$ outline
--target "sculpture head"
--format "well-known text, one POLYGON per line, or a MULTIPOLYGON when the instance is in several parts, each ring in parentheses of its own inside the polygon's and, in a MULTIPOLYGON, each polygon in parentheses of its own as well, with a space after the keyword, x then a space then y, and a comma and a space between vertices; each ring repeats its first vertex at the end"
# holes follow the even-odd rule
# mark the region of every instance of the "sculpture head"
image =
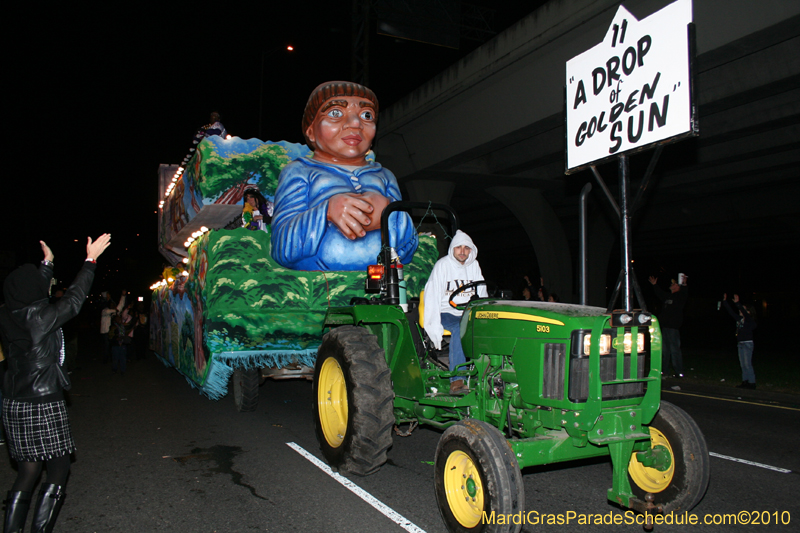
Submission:
POLYGON ((312 92, 306 105, 302 122, 303 133, 309 146, 314 150, 314 159, 324 162, 348 165, 365 165, 365 156, 370 148, 376 132, 376 124, 379 105, 376 95, 368 88, 352 82, 333 81, 321 84, 312 92))

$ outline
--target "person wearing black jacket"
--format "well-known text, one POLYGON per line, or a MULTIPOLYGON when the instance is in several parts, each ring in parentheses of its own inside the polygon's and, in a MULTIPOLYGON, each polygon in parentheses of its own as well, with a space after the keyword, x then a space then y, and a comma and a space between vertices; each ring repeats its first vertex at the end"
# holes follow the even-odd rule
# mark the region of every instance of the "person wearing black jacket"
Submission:
POLYGON ((738 294, 734 294, 733 299, 736 311, 727 299, 727 294, 724 294, 722 302, 726 310, 736 322, 737 326, 737 343, 739 360, 742 371, 742 384, 737 386, 739 388, 756 389, 756 379, 752 364, 752 359, 754 348, 754 340, 753 331, 756 327, 755 315, 748 306, 740 302, 738 294))
POLYGON ((45 256, 39 267, 29 264, 19 267, 6 278, 4 285, 5 304, 0 309, 0 325, 8 366, 3 382, 3 421, 11 457, 18 463, 18 475, 7 496, 4 533, 23 531, 35 484, 46 462, 47 479, 42 485, 36 502, 32 527, 32 532, 51 532, 64 499, 64 488, 70 468, 70 455, 75 449, 63 393, 71 387, 67 371, 63 368, 65 353, 64 339, 61 327, 78 314, 92 284, 97 259, 110 244, 110 234, 103 234, 95 241, 88 239, 86 261, 70 287, 59 301, 51 304, 48 299, 53 273, 53 253, 44 241, 39 241, 45 256))
POLYGON ((675 279, 671 280, 669 292, 663 290, 657 284, 658 278, 650 275, 649 280, 652 285, 656 295, 662 303, 661 311, 657 314, 662 333, 663 345, 662 374, 667 377, 674 368, 675 377, 683 378, 683 366, 680 342, 680 329, 683 319, 683 312, 688 296, 686 285, 680 285, 675 279))

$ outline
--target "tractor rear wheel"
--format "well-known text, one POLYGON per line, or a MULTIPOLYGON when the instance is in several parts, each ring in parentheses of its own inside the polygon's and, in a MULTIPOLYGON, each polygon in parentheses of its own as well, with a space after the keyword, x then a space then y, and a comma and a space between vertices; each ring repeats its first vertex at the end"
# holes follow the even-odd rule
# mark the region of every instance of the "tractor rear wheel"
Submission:
POLYGON ((238 412, 251 412, 256 410, 258 403, 258 391, 260 383, 260 370, 256 368, 251 369, 235 368, 233 375, 233 388, 234 400, 238 412))
POLYGON ((690 510, 697 505, 704 495, 708 486, 710 469, 708 449, 703 434, 695 422, 685 411, 670 403, 662 401, 660 409, 650 425, 651 447, 666 449, 671 457, 670 464, 658 468, 645 466, 637 460, 636 453, 632 455, 628 468, 629 479, 633 493, 643 502, 646 493, 653 493, 655 497, 654 504, 663 506, 664 513, 690 510))
POLYGON ((376 337, 363 328, 352 326, 340 326, 327 333, 324 337, 318 352, 313 383, 313 409, 316 435, 324 456, 333 470, 360 475, 369 475, 378 470, 387 460, 387 452, 392 443, 391 430, 394 423, 393 404, 393 394, 390 371, 386 363, 384 351, 378 344, 376 337))
POLYGON ((435 465, 435 492, 441 516, 450 532, 518 533, 522 527, 521 518, 516 525, 509 516, 523 512, 525 500, 524 487, 520 470, 512 449, 498 429, 483 421, 468 419, 457 422, 445 431, 437 446, 435 465))

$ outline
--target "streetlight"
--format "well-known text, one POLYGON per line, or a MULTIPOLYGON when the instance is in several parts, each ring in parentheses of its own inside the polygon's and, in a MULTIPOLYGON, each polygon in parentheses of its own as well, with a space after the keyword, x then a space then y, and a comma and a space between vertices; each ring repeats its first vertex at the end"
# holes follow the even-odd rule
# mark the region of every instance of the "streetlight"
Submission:
POLYGON ((282 45, 263 52, 262 51, 261 66, 261 76, 259 98, 259 115, 258 138, 263 141, 262 134, 262 122, 263 100, 264 72, 264 62, 266 57, 279 50, 283 49, 289 52, 294 51, 294 47, 291 45, 284 46, 282 45))

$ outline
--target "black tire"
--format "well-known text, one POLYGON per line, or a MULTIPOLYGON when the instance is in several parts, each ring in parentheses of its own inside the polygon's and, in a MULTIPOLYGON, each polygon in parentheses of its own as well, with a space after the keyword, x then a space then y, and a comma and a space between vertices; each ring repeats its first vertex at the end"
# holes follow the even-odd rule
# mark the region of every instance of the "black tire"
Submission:
POLYGON ((710 474, 710 461, 706 442, 701 431, 695 422, 685 411, 670 403, 662 401, 659 411, 650 425, 651 445, 662 445, 672 450, 672 464, 668 470, 661 472, 654 468, 645 467, 632 456, 628 469, 628 475, 633 493, 644 502, 645 493, 650 492, 655 496, 654 504, 663 506, 664 513, 683 511, 689 511, 697 505, 704 495, 708 486, 710 474))
POLYGON ((508 443, 498 429, 483 421, 468 419, 457 422, 445 431, 437 446, 435 465, 435 492, 440 513, 448 530, 453 533, 473 532, 498 533, 518 533, 522 527, 520 515, 508 521, 509 515, 523 513, 525 498, 522 477, 516 458, 508 443), (497 520, 500 514, 506 515, 505 520, 497 520), (490 519, 483 523, 483 514, 490 519))
POLYGON ((235 368, 232 379, 233 383, 233 394, 236 407, 238 412, 251 412, 256 410, 258 403, 258 391, 260 383, 260 369, 251 369, 235 368))
POLYGON ((375 472, 387 461, 387 452, 392 444, 391 430, 394 424, 393 403, 393 394, 390 371, 386 363, 384 351, 378 344, 376 337, 363 328, 352 326, 339 326, 326 334, 318 351, 313 384, 313 410, 316 435, 323 455, 332 469, 345 473, 365 476, 375 472))

